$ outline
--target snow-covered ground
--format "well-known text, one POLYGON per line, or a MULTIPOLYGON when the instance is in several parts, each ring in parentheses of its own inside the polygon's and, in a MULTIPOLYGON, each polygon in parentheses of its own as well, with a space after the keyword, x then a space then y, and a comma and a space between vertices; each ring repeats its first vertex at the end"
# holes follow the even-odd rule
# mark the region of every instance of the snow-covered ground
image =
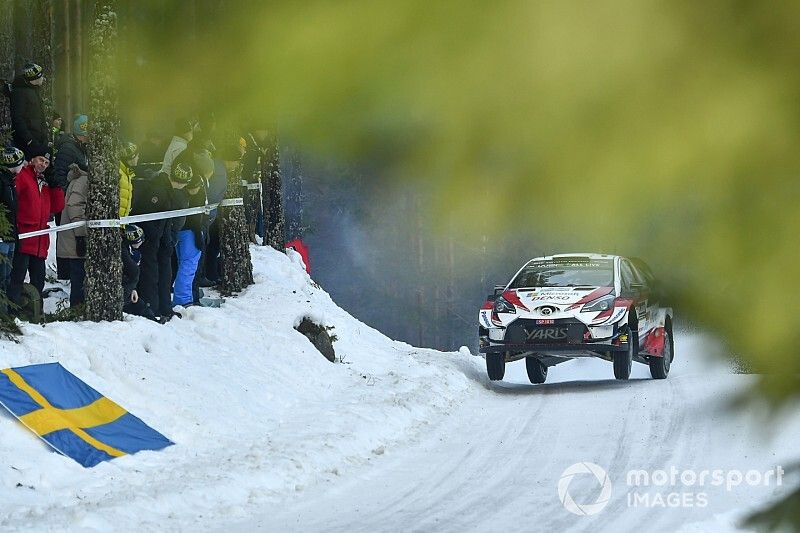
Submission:
MULTIPOLYGON (((487 382, 482 359, 466 352, 442 353, 392 341, 339 309, 324 291, 314 286, 295 260, 266 248, 252 247, 256 284, 218 309, 192 308, 165 326, 134 317, 120 323, 64 323, 26 327, 20 344, 1 343, 0 368, 55 360, 177 443, 163 451, 139 453, 86 469, 52 451, 5 413, 0 414, 0 530, 138 531, 145 530, 403 531, 408 530, 567 530, 626 529, 708 531, 733 526, 738 515, 798 483, 786 475, 781 486, 704 487, 708 504, 702 507, 628 507, 626 472, 632 469, 761 470, 788 465, 797 458, 800 418, 779 418, 770 423, 779 430, 771 441, 757 418, 726 412, 725 405, 753 380, 710 361, 714 344, 698 333, 680 333, 671 377, 665 381, 650 381, 646 367, 637 365, 631 382, 614 382, 610 364, 597 360, 577 361, 552 368, 547 385, 529 385, 522 362, 510 364, 504 383, 487 382), (613 489, 608 505, 595 516, 576 516, 563 508, 557 488, 564 469, 578 462, 592 462, 607 470, 613 489), (305 315, 332 327, 340 363, 328 363, 294 327, 305 315)), ((590 476, 577 476, 568 487, 577 504, 594 503, 599 484, 590 476)), ((698 487, 652 487, 638 492, 701 492, 698 487)))

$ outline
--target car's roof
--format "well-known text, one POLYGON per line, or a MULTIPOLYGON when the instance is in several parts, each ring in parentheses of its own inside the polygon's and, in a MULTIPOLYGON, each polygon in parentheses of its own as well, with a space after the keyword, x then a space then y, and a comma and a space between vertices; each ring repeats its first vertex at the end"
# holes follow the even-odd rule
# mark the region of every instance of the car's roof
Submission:
POLYGON ((536 257, 529 260, 529 262, 534 261, 547 261, 556 260, 560 258, 566 259, 573 258, 585 258, 588 260, 596 260, 600 259, 609 260, 613 260, 622 256, 604 254, 590 253, 565 253, 563 254, 556 254, 548 256, 536 257))

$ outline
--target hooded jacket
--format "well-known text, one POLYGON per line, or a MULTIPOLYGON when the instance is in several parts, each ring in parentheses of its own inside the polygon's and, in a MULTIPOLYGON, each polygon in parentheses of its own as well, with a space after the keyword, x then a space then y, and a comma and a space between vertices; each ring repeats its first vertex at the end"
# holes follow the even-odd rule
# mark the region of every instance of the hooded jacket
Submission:
POLYGON ((132 207, 133 189, 133 181, 136 176, 134 169, 130 167, 121 161, 119 167, 119 179, 120 201, 119 215, 121 218, 129 215, 132 207))
POLYGON ((175 160, 188 146, 188 141, 184 138, 180 136, 173 136, 173 137, 164 155, 162 166, 160 172, 165 174, 170 175, 172 171, 172 167, 175 160))
MULTIPOLYGON (((75 169, 68 174, 69 184, 66 191, 63 211, 61 213, 61 226, 73 222, 86 220, 86 209, 88 190, 88 173, 75 169)), ((82 226, 75 229, 62 231, 58 237, 56 247, 57 257, 75 259, 84 257, 77 253, 77 237, 85 238, 87 234, 87 226, 82 226)))
POLYGON ((54 178, 56 183, 64 189, 69 185, 68 178, 69 171, 72 164, 76 164, 81 171, 88 172, 89 168, 89 163, 86 146, 72 134, 62 134, 57 143, 57 152, 54 163, 54 178))
POLYGON ((22 74, 13 79, 10 102, 10 108, 14 141, 28 156, 29 145, 47 145, 49 133, 45 118, 43 105, 39 88, 28 83, 22 74))
MULTIPOLYGON (((33 165, 28 165, 16 176, 15 187, 17 195, 17 227, 18 233, 23 233, 46 229, 50 215, 61 212, 64 208, 64 191, 57 187, 51 188, 42 180, 37 177, 33 165)), ((50 239, 48 234, 29 238, 19 241, 18 252, 43 259, 47 257, 50 239)))

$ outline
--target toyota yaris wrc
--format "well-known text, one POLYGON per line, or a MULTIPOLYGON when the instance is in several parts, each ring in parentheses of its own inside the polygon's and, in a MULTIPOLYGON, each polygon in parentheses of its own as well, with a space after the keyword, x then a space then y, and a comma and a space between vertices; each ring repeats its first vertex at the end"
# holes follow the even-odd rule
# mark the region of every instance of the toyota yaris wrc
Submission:
POLYGON ((521 268, 506 286, 497 286, 479 313, 480 351, 485 354, 488 375, 491 380, 502 380, 506 363, 524 358, 531 383, 545 383, 549 367, 579 357, 596 357, 613 362, 614 377, 624 380, 629 378, 633 361, 649 365, 652 377, 658 379, 667 378, 673 357, 672 308, 662 307, 657 284, 649 267, 641 260, 610 255, 590 254, 563 254, 531 259, 521 268))

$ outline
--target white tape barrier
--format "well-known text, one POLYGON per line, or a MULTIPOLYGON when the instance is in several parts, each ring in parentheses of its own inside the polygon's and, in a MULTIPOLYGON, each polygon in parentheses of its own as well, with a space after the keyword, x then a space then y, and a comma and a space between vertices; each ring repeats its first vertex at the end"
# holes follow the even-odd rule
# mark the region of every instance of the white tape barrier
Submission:
POLYGON ((197 214, 208 214, 215 209, 219 207, 243 206, 243 198, 232 198, 230 199, 225 199, 218 203, 198 207, 128 216, 117 219, 79 221, 59 226, 56 226, 36 231, 18 234, 18 240, 64 231, 76 229, 85 225, 93 229, 98 228, 119 227, 124 224, 142 222, 187 216, 197 214))
POLYGON ((262 188, 262 184, 261 182, 251 183, 245 180, 241 180, 241 185, 248 190, 261 190, 262 188))

